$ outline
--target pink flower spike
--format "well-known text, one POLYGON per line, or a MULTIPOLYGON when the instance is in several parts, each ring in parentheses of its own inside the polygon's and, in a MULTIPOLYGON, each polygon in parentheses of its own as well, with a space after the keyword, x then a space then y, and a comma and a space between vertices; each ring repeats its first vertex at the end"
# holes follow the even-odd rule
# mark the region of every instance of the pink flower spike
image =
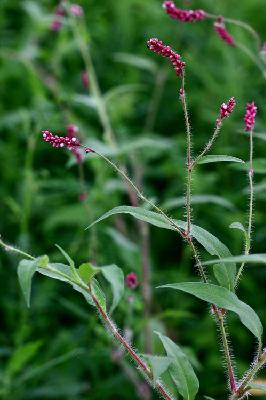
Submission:
POLYGON ((168 58, 171 62, 178 76, 182 76, 184 71, 185 63, 181 59, 180 55, 176 53, 172 50, 170 46, 166 45, 164 45, 162 41, 161 41, 156 38, 151 38, 147 43, 148 48, 156 53, 168 58))
POLYGON ((250 132, 253 130, 255 123, 255 119, 257 112, 257 107, 254 102, 250 103, 247 103, 246 108, 246 112, 244 118, 245 126, 245 130, 246 132, 250 132))
POLYGON ((218 17, 215 23, 214 24, 214 28, 216 32, 222 40, 226 43, 231 46, 235 46, 235 42, 234 39, 229 33, 226 29, 225 26, 223 17, 218 17))
POLYGON ((83 9, 80 5, 76 4, 72 4, 70 7, 70 11, 72 15, 78 17, 82 17, 84 14, 83 9))
POLYGON ((133 272, 132 272, 128 274, 127 275, 125 279, 125 284, 128 288, 135 289, 138 285, 137 275, 133 272))
POLYGON ((231 97, 227 103, 223 103, 220 108, 220 119, 226 118, 229 117, 229 116, 235 107, 236 103, 235 98, 233 97, 231 97))
POLYGON ((262 52, 266 52, 266 42, 264 42, 261 49, 262 52))
POLYGON ((179 9, 175 6, 174 2, 170 0, 171 1, 164 1, 163 6, 163 7, 168 15, 174 19, 184 22, 197 22, 202 20, 206 18, 206 14, 204 10, 199 9, 197 10, 187 10, 179 9))
POLYGON ((43 140, 49 143, 54 147, 66 147, 71 150, 75 147, 79 147, 81 145, 80 144, 79 140, 75 137, 70 138, 68 137, 54 135, 49 131, 47 130, 42 132, 43 134, 43 140))

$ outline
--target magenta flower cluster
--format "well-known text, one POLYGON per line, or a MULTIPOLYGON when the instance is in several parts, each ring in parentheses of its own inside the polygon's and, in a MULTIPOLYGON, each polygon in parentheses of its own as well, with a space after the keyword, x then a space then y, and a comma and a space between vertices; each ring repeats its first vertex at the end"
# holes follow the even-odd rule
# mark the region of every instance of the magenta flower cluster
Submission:
POLYGON ((170 1, 164 1, 163 6, 163 7, 168 15, 174 19, 184 22, 195 22, 200 21, 206 18, 206 14, 204 10, 198 9, 200 10, 186 10, 180 9, 176 7, 173 1, 169 0, 170 1))
POLYGON ((79 140, 75 137, 68 137, 55 135, 50 132, 50 131, 47 130, 42 132, 44 141, 48 142, 49 143, 54 147, 66 147, 71 150, 75 147, 81 146, 79 140))
POLYGON ((178 76, 182 76, 184 70, 185 64, 186 63, 182 61, 180 55, 174 52, 169 45, 164 45, 162 41, 161 41, 156 38, 151 38, 147 43, 148 48, 156 53, 161 55, 169 59, 171 62, 178 76))
POLYGON ((235 98, 233 97, 231 97, 227 103, 222 103, 222 104, 220 108, 220 116, 221 120, 228 117, 232 112, 235 107, 236 103, 235 98))
POLYGON ((235 42, 234 39, 229 33, 226 29, 225 26, 223 17, 218 17, 215 23, 214 24, 214 28, 216 32, 222 40, 226 43, 231 46, 235 46, 235 42))
POLYGON ((246 108, 246 112, 244 117, 245 129, 246 132, 249 132, 253 130, 255 123, 255 119, 257 112, 257 108, 254 102, 254 101, 251 103, 247 103, 246 108))

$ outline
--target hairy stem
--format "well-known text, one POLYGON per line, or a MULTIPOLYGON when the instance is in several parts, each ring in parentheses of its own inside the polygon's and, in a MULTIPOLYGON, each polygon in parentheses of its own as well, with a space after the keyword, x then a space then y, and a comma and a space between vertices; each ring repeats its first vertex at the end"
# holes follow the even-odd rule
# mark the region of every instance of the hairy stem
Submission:
POLYGON ((191 127, 190 127, 188 111, 186 98, 185 85, 185 75, 183 72, 182 79, 182 85, 180 93, 180 96, 184 113, 186 130, 187 146, 187 176, 186 199, 186 213, 187 225, 187 229, 186 233, 188 237, 190 236, 191 226, 191 183, 192 179, 191 156, 191 147, 192 143, 191 138, 191 127))
POLYGON ((211 148, 218 136, 221 128, 221 121, 219 121, 216 125, 214 132, 212 136, 208 142, 205 147, 202 151, 195 159, 192 163, 191 168, 193 169, 203 157, 211 148))
POLYGON ((220 310, 215 309, 215 314, 219 323, 219 327, 221 335, 223 347, 224 352, 226 360, 227 368, 229 383, 229 385, 231 393, 235 393, 237 389, 237 386, 233 367, 231 357, 228 341, 226 329, 224 323, 224 318, 220 311, 220 310))
MULTIPOLYGON (((254 174, 253 163, 253 131, 251 131, 250 134, 250 146, 249 167, 248 177, 249 179, 249 203, 248 220, 247 233, 245 241, 245 247, 244 254, 247 255, 249 254, 251 248, 251 244, 252 222, 253 218, 254 196, 254 189, 253 184, 254 186, 253 178, 254 174)), ((237 274, 235 282, 235 286, 237 286, 240 280, 245 265, 244 261, 240 267, 237 274)))

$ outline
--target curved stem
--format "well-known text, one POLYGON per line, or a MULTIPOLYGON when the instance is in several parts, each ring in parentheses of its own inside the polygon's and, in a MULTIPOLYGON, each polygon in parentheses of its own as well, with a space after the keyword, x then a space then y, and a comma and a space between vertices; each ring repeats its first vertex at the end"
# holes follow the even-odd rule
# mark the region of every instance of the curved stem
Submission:
MULTIPOLYGON (((244 29, 250 33, 253 37, 256 43, 256 44, 258 51, 260 50, 261 46, 261 40, 258 34, 255 29, 254 29, 248 24, 240 20, 238 20, 224 17, 224 22, 233 24, 238 26, 244 29)), ((216 19, 220 16, 214 14, 206 13, 206 17, 210 19, 216 19)))

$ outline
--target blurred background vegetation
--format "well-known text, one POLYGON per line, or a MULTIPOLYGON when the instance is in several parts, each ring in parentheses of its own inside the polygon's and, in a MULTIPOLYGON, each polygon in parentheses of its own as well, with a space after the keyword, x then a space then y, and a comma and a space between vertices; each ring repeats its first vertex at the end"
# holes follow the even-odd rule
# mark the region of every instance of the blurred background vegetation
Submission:
MULTIPOLYGON (((125 166, 132 177, 139 182, 146 194, 160 204, 175 218, 184 218, 183 200, 185 179, 185 131, 181 105, 178 99, 179 82, 168 63, 147 50, 145 41, 151 37, 158 37, 178 51, 186 62, 186 81, 195 152, 200 150, 211 134, 220 104, 235 95, 237 102, 237 109, 225 124, 212 152, 248 159, 248 138, 243 132, 243 116, 246 102, 254 99, 259 109, 256 127, 255 152, 256 211, 254 225, 253 252, 265 252, 266 144, 265 77, 253 62, 239 49, 226 46, 213 31, 212 21, 190 24, 182 24, 170 19, 162 10, 160 0, 79 0, 84 12, 85 33, 82 19, 63 16, 61 29, 57 32, 50 30, 58 3, 51 0, 0 0, 1 51, 0 78, 1 105, 0 134, 0 232, 4 239, 35 255, 47 254, 55 261, 62 260, 54 244, 58 243, 78 262, 93 261, 99 265, 117 264, 126 274, 134 270, 141 285, 134 290, 127 288, 124 298, 113 314, 118 325, 132 335, 133 343, 141 352, 145 352, 145 337, 141 262, 143 251, 138 225, 130 218, 110 218, 91 230, 83 229, 111 207, 130 203, 124 183, 100 160, 90 155, 78 166, 74 155, 66 150, 55 150, 42 141, 41 131, 47 129, 65 136, 68 123, 79 126, 79 139, 88 145, 95 146, 125 166), (93 91, 93 71, 84 62, 77 37, 83 43, 88 40, 89 45, 83 49, 85 53, 89 50, 102 94, 98 100, 93 91), (99 111, 99 101, 105 105, 116 146, 110 142, 99 111), (89 78, 88 90, 80 77, 87 66, 89 78)), ((0 252, 1 318, 0 347, 0 394, 3 399, 71 399, 79 400, 157 398, 157 394, 151 394, 128 360, 124 359, 105 332, 95 313, 76 292, 56 281, 40 276, 34 279, 31 309, 27 309, 18 286, 16 270, 18 257, 0 252)), ((176 292, 163 292, 153 289, 159 284, 197 279, 189 250, 174 233, 152 227, 147 230, 150 253, 152 300, 148 321, 149 329, 164 331, 187 351, 200 379, 200 399, 206 394, 218 400, 226 397, 226 386, 216 329, 206 305, 187 295, 176 292)), ((194 176, 194 221, 221 239, 235 255, 243 250, 241 233, 228 228, 233 221, 245 223, 248 197, 246 172, 229 164, 218 163, 199 166, 194 176)), ((205 9, 211 13, 245 21, 257 30, 262 40, 266 40, 265 0, 205 0, 179 1, 179 6, 205 9)), ((266 325, 265 294, 266 271, 263 266, 249 266, 239 287, 239 296, 255 309, 266 325)), ((236 317, 230 316, 229 325, 240 376, 248 366, 254 352, 254 340, 236 317)), ((254 51, 253 38, 241 28, 229 25, 230 31, 238 41, 254 51)), ((155 338, 149 345, 155 355, 163 352, 155 338)))

